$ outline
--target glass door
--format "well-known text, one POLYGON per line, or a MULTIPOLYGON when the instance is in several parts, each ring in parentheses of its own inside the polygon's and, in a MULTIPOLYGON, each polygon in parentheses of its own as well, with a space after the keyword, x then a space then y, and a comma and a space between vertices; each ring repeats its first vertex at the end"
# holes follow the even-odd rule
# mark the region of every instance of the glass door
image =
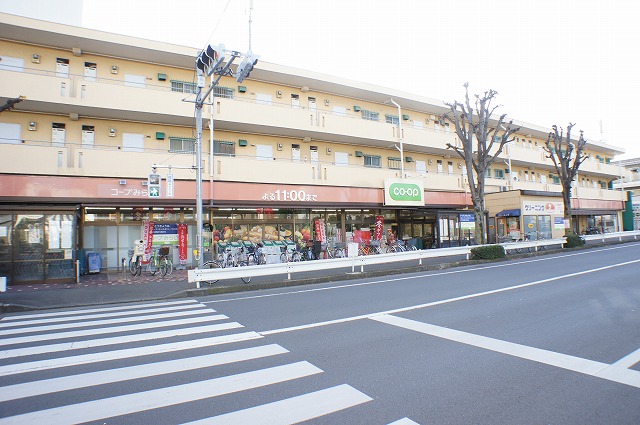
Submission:
POLYGON ((66 281, 73 281, 75 273, 74 261, 75 253, 75 215, 71 213, 65 214, 19 214, 15 216, 12 235, 13 263, 12 283, 46 283, 66 281))

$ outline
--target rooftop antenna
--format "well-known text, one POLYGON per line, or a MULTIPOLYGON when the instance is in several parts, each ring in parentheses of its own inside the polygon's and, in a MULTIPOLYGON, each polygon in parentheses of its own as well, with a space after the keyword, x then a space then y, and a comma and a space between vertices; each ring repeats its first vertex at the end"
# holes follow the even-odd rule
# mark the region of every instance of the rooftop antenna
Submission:
POLYGON ((603 129, 603 125, 602 120, 601 118, 599 122, 600 126, 600 141, 603 142, 604 140, 603 129))
POLYGON ((249 40, 248 51, 250 52, 252 51, 251 46, 251 32, 252 16, 253 4, 253 0, 250 0, 249 19, 249 40))

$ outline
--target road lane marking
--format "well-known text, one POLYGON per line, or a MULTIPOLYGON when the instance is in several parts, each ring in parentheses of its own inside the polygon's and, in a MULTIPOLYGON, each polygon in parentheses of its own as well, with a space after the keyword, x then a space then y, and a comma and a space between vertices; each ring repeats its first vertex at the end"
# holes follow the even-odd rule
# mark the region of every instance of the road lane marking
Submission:
POLYGON ((448 340, 512 356, 521 358, 556 367, 640 388, 640 372, 612 366, 608 364, 537 348, 514 343, 434 325, 400 317, 385 314, 369 318, 379 322, 448 340))
POLYGON ((371 318, 378 315, 392 314, 441 305, 509 291, 528 287, 559 280, 591 273, 597 272, 640 262, 640 259, 605 266, 563 275, 512 286, 456 297, 443 300, 420 304, 377 312, 354 316, 350 317, 294 326, 272 330, 260 331, 260 335, 270 335, 295 331, 349 322, 371 318))
POLYGON ((629 368, 636 364, 636 363, 640 362, 640 349, 637 350, 615 362, 613 365, 624 368, 629 368))
POLYGON ((165 302, 151 303, 112 307, 95 308, 76 310, 69 310, 50 312, 23 314, 12 316, 8 316, 1 318, 2 322, 9 321, 18 321, 30 319, 47 318, 65 316, 74 316, 102 312, 106 313, 116 311, 132 310, 141 309, 147 307, 153 307, 177 305, 188 304, 201 304, 196 300, 191 299, 189 300, 185 300, 165 302))
POLYGON ((348 385, 345 384, 254 407, 188 423, 184 425, 286 425, 306 421, 352 407, 373 400, 372 398, 348 385))
POLYGON ((173 329, 169 330, 123 336, 62 343, 39 346, 12 349, 0 351, 0 359, 4 359, 31 355, 58 352, 120 344, 181 336, 198 334, 239 328, 244 326, 236 322, 230 322, 221 324, 173 329))
POLYGON ((23 383, 0 387, 0 402, 70 390, 138 379, 204 368, 250 360, 286 353, 290 352, 275 343, 268 345, 191 357, 186 357, 178 359, 105 370, 23 383))
POLYGON ((133 331, 153 329, 175 326, 180 326, 227 319, 229 318, 224 315, 201 316, 200 314, 195 317, 151 323, 145 323, 92 329, 63 332, 24 336, 14 336, 0 339, 0 346, 46 341, 71 338, 83 337, 133 331))
POLYGON ((244 332, 240 333, 178 342, 155 345, 147 345, 140 347, 72 356, 11 364, 10 365, 0 366, 0 376, 5 376, 44 370, 116 360, 146 356, 208 347, 263 338, 262 336, 255 332, 244 332))
MULTIPOLYGON (((140 315, 132 317, 104 318, 86 321, 79 321, 75 323, 59 323, 47 325, 35 326, 24 328, 4 330, 0 330, 0 343, 7 335, 17 335, 21 334, 41 332, 84 327, 111 325, 126 323, 131 323, 155 320, 160 320, 178 317, 203 316, 209 314, 213 311, 205 307, 198 310, 183 311, 153 314, 147 315, 140 315)), ((221 319, 228 317, 221 315, 216 315, 221 319)))
POLYGON ((228 298, 219 300, 201 301, 202 304, 211 304, 273 297, 325 291, 386 283, 441 276, 479 271, 497 268, 509 267, 517 265, 532 263, 574 256, 585 255, 590 253, 627 248, 628 246, 622 247, 611 247, 585 252, 571 253, 555 256, 519 261, 514 260, 506 264, 492 264, 492 265, 467 268, 460 270, 453 270, 392 278, 363 282, 335 285, 328 287, 305 289, 267 294, 263 294, 240 297, 228 298))
POLYGON ((18 321, 17 320, 6 322, 4 320, 0 321, 0 329, 4 329, 54 323, 75 322, 79 320, 101 319, 128 316, 139 316, 154 313, 171 312, 176 311, 209 309, 209 312, 214 311, 209 307, 199 303, 195 304, 191 303, 186 305, 171 306, 155 308, 138 309, 114 312, 106 311, 100 313, 83 315, 82 317, 75 316, 69 317, 44 318, 18 321))
POLYGON ((418 423, 411 420, 407 418, 404 418, 389 424, 387 425, 419 425, 418 423))
POLYGON ((65 425, 71 423, 81 423, 160 408, 237 392, 261 387, 322 373, 322 370, 305 361, 295 363, 191 383, 91 401, 32 412, 0 419, 0 424, 4 425, 15 424, 29 424, 65 425))

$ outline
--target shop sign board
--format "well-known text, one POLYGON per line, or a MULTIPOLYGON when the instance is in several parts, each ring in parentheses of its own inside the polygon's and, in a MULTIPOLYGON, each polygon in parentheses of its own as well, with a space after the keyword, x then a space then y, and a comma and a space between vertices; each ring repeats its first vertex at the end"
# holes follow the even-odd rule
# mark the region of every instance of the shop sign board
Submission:
POLYGON ((166 195, 164 195, 168 198, 173 198, 174 196, 174 174, 170 173, 166 175, 166 195))
POLYGON ((471 230, 475 229, 475 221, 474 214, 468 214, 464 213, 466 214, 460 214, 460 228, 462 229, 471 230))
POLYGON ((565 219, 562 217, 554 217, 554 229, 557 230, 565 229, 565 219))
POLYGON ((384 202, 385 205, 394 206, 424 206, 424 185, 422 180, 398 179, 385 179, 384 202))
POLYGON ((555 202, 533 201, 523 201, 523 205, 522 212, 523 215, 564 215, 564 206, 563 202, 555 202))

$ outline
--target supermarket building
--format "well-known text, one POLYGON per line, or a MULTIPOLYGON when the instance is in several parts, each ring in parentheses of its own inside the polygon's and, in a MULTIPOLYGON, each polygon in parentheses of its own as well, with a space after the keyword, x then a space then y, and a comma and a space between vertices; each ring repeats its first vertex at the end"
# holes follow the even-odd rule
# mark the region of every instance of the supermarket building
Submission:
MULTIPOLYGON (((88 252, 100 252, 103 270, 116 270, 141 234, 144 223, 154 222, 159 243, 176 243, 178 228, 186 228, 188 248, 183 263, 190 268, 194 263, 196 182, 195 177, 194 93, 196 88, 193 64, 200 50, 0 13, 0 104, 23 95, 25 99, 0 114, 0 276, 6 276, 9 284, 74 280, 74 262, 88 252), (147 184, 153 165, 161 178, 161 197, 149 198, 147 184)), ((322 220, 328 244, 375 237, 376 222, 384 235, 388 229, 426 249, 473 243, 472 205, 463 163, 446 145, 460 143, 453 130, 438 119, 447 109, 441 101, 368 84, 259 61, 248 79, 239 85, 232 77, 223 77, 210 105, 206 105, 203 144, 205 249, 210 251, 218 240, 278 240, 289 237, 297 242, 315 239, 317 220, 322 220), (421 190, 420 200, 392 199, 389 188, 398 183, 413 185, 421 190), (403 156, 398 155, 399 123, 402 129, 403 156), (402 113, 386 101, 392 98, 401 105, 402 113), (209 130, 213 114, 215 131, 209 130)), ((541 149, 550 129, 515 121, 523 128, 491 169, 486 181, 490 241, 506 234, 527 233, 555 237, 564 233, 561 189, 552 163, 541 149)), ((572 195, 575 230, 579 232, 595 220, 619 231, 627 194, 611 188, 611 182, 620 177, 620 169, 610 161, 624 150, 591 140, 572 195)))

